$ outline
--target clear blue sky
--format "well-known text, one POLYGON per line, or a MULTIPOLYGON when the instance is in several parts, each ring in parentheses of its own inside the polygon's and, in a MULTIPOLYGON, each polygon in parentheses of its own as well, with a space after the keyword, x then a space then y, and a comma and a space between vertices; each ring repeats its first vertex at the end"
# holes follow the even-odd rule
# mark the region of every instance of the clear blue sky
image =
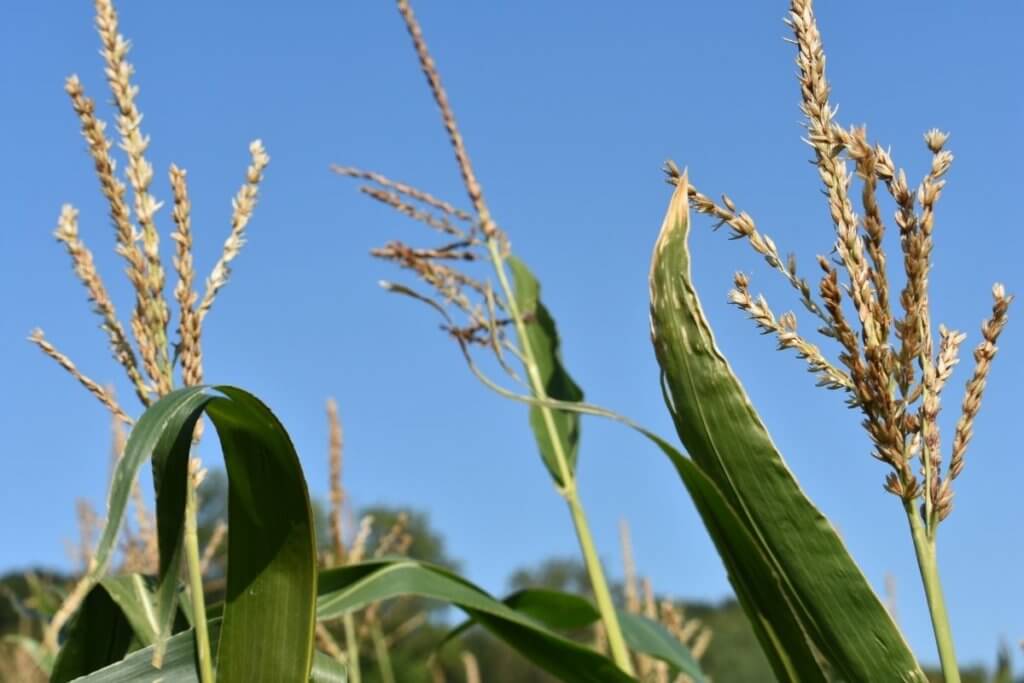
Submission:
MULTIPOLYGON (((504 402, 474 382, 428 311, 380 292, 376 280, 397 275, 366 252, 387 239, 422 240, 425 230, 373 204, 327 170, 332 161, 375 168, 465 205, 456 169, 400 19, 390 3, 149 3, 121 0, 122 29, 131 40, 160 199, 169 199, 165 170, 172 161, 190 170, 198 269, 205 274, 219 253, 251 139, 261 136, 272 158, 246 247, 205 328, 206 377, 251 388, 277 411, 296 439, 314 494, 326 490, 324 398, 336 395, 347 427, 346 480, 356 502, 406 504, 428 511, 473 580, 499 592, 512 568, 575 550, 571 525, 534 450, 523 407, 504 402)), ((646 278, 650 252, 669 194, 658 167, 671 156, 712 196, 726 190, 787 251, 796 250, 807 272, 831 243, 831 227, 800 125, 793 47, 783 42, 785 2, 705 3, 420 3, 419 11, 496 217, 543 281, 546 299, 562 327, 566 362, 590 398, 671 435, 648 338, 646 278)), ((61 83, 77 72, 94 98, 107 100, 89 2, 12 3, 0 28, 0 64, 6 161, 0 168, 4 309, 0 324, 5 442, 0 517, 0 570, 35 565, 68 566, 63 541, 75 535, 74 497, 101 504, 108 470, 108 419, 102 408, 24 339, 37 324, 89 374, 129 395, 52 230, 63 201, 81 208, 81 228, 123 313, 130 300, 94 176, 61 83)), ((1020 3, 872 2, 823 4, 819 9, 835 103, 845 124, 865 122, 916 180, 928 166, 921 134, 931 126, 949 130, 956 161, 938 211, 933 293, 939 319, 968 332, 973 348, 994 279, 1022 293, 1020 211, 1024 108, 1019 70, 1024 61, 1020 3)), ((697 283, 720 341, 806 490, 835 522, 874 586, 890 571, 897 579, 900 621, 923 660, 936 660, 906 524, 896 500, 881 490, 884 467, 870 458, 867 439, 837 396, 817 390, 797 359, 778 353, 724 300, 734 269, 744 268, 780 312, 798 305, 744 243, 730 243, 700 219, 694 241, 697 283)), ((1000 637, 1024 638, 1020 489, 1024 468, 1016 427, 1024 356, 1022 320, 1014 311, 986 396, 952 515, 940 532, 942 571, 962 660, 991 662, 1000 637)), ((716 600, 730 593, 724 571, 681 485, 663 457, 623 427, 586 421, 579 477, 607 566, 619 574, 616 522, 631 521, 639 566, 662 592, 716 600)), ((969 367, 964 363, 946 400, 948 436, 969 367)))

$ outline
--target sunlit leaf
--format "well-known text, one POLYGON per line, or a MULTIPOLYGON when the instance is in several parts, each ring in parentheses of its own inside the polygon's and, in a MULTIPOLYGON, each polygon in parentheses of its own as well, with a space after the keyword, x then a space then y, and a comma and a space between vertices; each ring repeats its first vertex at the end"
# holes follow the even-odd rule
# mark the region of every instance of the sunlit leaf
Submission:
POLYGON ((374 561, 325 571, 321 575, 318 615, 321 619, 335 618, 375 602, 408 595, 439 600, 459 607, 485 628, 538 666, 568 683, 618 683, 632 680, 611 661, 593 650, 556 634, 536 621, 514 610, 467 581, 441 568, 411 560, 403 559, 374 561))
MULTIPOLYGON (((654 251, 651 272, 651 328, 656 355, 663 372, 668 406, 683 444, 703 474, 712 481, 777 574, 790 606, 810 641, 839 678, 852 681, 921 681, 925 679, 908 645, 829 522, 801 490, 739 382, 716 345, 690 278, 690 255, 687 245, 689 226, 686 176, 676 188, 654 251)), ((760 610, 751 618, 780 619, 778 611, 760 610)), ((724 534, 721 527, 707 525, 712 536, 724 534)), ((738 555, 734 562, 747 563, 747 557, 738 555)), ((777 636, 788 632, 779 626, 777 636)))
POLYGON ((89 578, 98 583, 109 561, 133 481, 142 463, 152 456, 160 559, 156 601, 154 655, 159 664, 177 612, 187 476, 194 426, 204 409, 217 429, 229 479, 229 512, 228 571, 223 628, 217 641, 218 681, 306 680, 312 667, 316 580, 316 545, 312 512, 299 460, 285 430, 267 407, 250 394, 232 386, 194 387, 174 391, 147 410, 133 429, 113 477, 107 521, 89 578))

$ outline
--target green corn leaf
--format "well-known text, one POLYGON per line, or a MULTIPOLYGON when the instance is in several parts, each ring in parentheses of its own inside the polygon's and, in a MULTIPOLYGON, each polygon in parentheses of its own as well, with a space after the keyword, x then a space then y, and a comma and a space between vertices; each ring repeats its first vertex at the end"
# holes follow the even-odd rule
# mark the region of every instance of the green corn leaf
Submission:
POLYGON ((152 645, 157 641, 159 629, 156 616, 155 579, 138 574, 107 576, 93 587, 68 627, 64 643, 55 660, 51 681, 72 680, 120 660, 129 650, 152 645))
POLYGON ((147 410, 131 432, 124 455, 116 467, 109 499, 108 519, 88 578, 97 584, 106 569, 123 518, 130 488, 143 461, 152 456, 156 496, 158 537, 160 557, 155 620, 158 628, 152 653, 160 665, 177 610, 188 462, 194 426, 202 411, 208 412, 220 439, 229 481, 229 525, 227 594, 219 643, 218 681, 306 680, 312 665, 316 578, 316 548, 313 517, 299 460, 285 430, 266 406, 242 389, 224 386, 187 388, 170 393, 147 410))
POLYGON ((101 584, 91 589, 69 626, 67 638, 54 662, 50 681, 54 683, 64 683, 107 666, 122 659, 128 650, 133 638, 133 629, 120 606, 101 584))
MULTIPOLYGON (((162 667, 158 670, 152 664, 154 650, 152 646, 134 652, 116 663, 75 680, 80 683, 198 683, 199 676, 195 661, 194 633, 191 629, 172 636, 166 643, 165 655, 162 667)), ((321 652, 315 651, 313 659, 313 666, 308 680, 312 683, 343 683, 347 680, 343 665, 321 652)), ((209 621, 209 633, 212 640, 216 642, 222 631, 222 619, 216 618, 209 621)), ((217 658, 214 653, 215 664, 217 658)))
MULTIPOLYGON (((590 626, 600 620, 600 614, 594 605, 584 597, 550 589, 527 588, 515 592, 505 597, 502 601, 506 606, 552 630, 574 630, 590 626)), ((694 683, 702 683, 706 680, 703 673, 687 647, 681 643, 659 623, 642 616, 619 610, 618 615, 626 642, 632 651, 650 656, 668 663, 673 674, 686 673, 694 683)), ((441 645, 460 635, 474 624, 471 620, 459 625, 447 634, 441 645)))
POLYGON ((689 493, 722 559, 737 597, 780 683, 824 683, 829 679, 798 618, 777 569, 768 559, 713 481, 691 460, 653 433, 639 430, 658 446, 674 465, 689 493))
POLYGON ((689 649, 674 636, 660 623, 646 617, 619 610, 618 616, 627 644, 631 650, 644 654, 667 663, 673 676, 684 672, 693 683, 703 683, 707 680, 689 649))
MULTIPOLYGON (((334 619, 378 601, 410 595, 443 601, 461 608, 477 622, 543 669, 569 683, 626 683, 632 680, 609 660, 593 650, 554 633, 537 620, 508 607, 471 583, 443 568, 403 558, 374 560, 323 571, 319 580, 318 618, 334 619)), ((193 635, 191 629, 168 639, 162 669, 155 669, 152 664, 153 647, 132 653, 119 662, 79 680, 91 683, 120 683, 130 681, 180 683, 198 681, 195 665, 193 635)), ((310 681, 345 681, 343 668, 318 651, 315 658, 310 681)), ((569 608, 576 620, 589 607, 591 624, 596 618, 596 611, 585 599, 561 595, 556 604, 569 608)), ((224 638, 224 621, 217 617, 208 621, 212 641, 224 638)), ((537 606, 537 600, 531 596, 520 598, 520 604, 537 606)), ((224 661, 218 661, 218 673, 224 661)))
POLYGON ((144 646, 152 645, 158 637, 157 625, 155 611, 154 581, 149 577, 135 573, 124 575, 105 577, 100 585, 121 610, 130 625, 137 640, 144 646))
POLYGON ((309 675, 314 639, 317 568, 315 525, 306 486, 297 454, 283 426, 263 403, 243 390, 222 385, 216 389, 228 397, 211 403, 207 409, 220 438, 229 480, 227 590, 219 651, 218 680, 239 682, 303 680, 309 675))
POLYGON ((161 644, 170 634, 177 605, 178 585, 178 570, 181 563, 181 530, 184 512, 184 488, 187 475, 187 458, 191 442, 192 430, 204 407, 214 398, 198 386, 173 392, 149 408, 139 420, 129 436, 124 453, 114 470, 108 501, 107 522, 101 535, 87 579, 94 584, 99 582, 107 570, 121 526, 132 486, 143 463, 152 456, 157 506, 157 521, 160 559, 156 614, 157 630, 156 657, 161 657, 161 644), (180 506, 175 502, 179 496, 181 500, 180 506), (177 538, 170 537, 176 530, 177 538), (174 467, 166 466, 169 461, 174 467))
MULTIPOLYGON (((583 392, 568 373, 562 363, 559 338, 554 320, 540 299, 540 284, 524 263, 514 256, 510 256, 507 261, 514 277, 516 303, 525 321, 528 342, 535 357, 538 370, 548 398, 571 402, 583 401, 583 392)), ((571 472, 575 471, 579 447, 580 429, 580 419, 578 414, 559 410, 551 410, 557 435, 571 472)), ((530 422, 543 460, 551 475, 558 484, 563 485, 553 444, 543 416, 544 409, 536 405, 531 405, 529 415, 530 422)))
MULTIPOLYGON (((777 573, 796 616, 814 646, 840 679, 852 681, 924 681, 924 676, 906 642, 826 518, 803 493, 715 342, 690 278, 690 255, 686 244, 689 227, 686 177, 677 186, 655 248, 650 277, 652 338, 665 383, 667 402, 681 440, 698 467, 716 486, 777 573)), ((777 615, 766 611, 751 617, 774 620, 777 615)), ((712 536, 721 531, 708 526, 712 536)))
POLYGON ((555 630, 574 630, 589 626, 600 619, 600 614, 594 605, 588 600, 578 595, 542 588, 529 588, 515 591, 502 600, 509 607, 555 630))
MULTIPOLYGON (((116 663, 74 680, 92 683, 186 683, 194 683, 200 681, 195 659, 195 633, 190 629, 170 637, 165 644, 162 666, 158 668, 153 666, 154 645, 134 652, 116 663)), ((212 642, 216 642, 220 634, 222 622, 219 618, 209 621, 209 634, 212 642)))
POLYGON ((474 620, 535 664, 567 683, 623 683, 634 680, 618 669, 613 662, 591 649, 558 635, 534 620, 514 610, 464 579, 442 568, 407 559, 377 560, 325 571, 320 576, 318 615, 319 619, 333 619, 375 602, 408 595, 439 600, 459 607, 474 620))
POLYGON ((328 655, 320 651, 315 651, 314 653, 312 669, 310 675, 310 683, 345 683, 348 679, 346 666, 328 655))

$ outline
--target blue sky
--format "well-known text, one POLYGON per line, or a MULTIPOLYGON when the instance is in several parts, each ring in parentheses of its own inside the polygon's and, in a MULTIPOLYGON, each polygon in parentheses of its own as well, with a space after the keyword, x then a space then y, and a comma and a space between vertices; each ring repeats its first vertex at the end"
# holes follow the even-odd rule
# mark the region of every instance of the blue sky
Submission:
MULTIPOLYGON (((228 231, 231 197, 243 178, 249 140, 260 136, 272 158, 245 250, 206 324, 204 345, 207 379, 246 386, 269 402, 293 434, 315 495, 326 492, 324 399, 337 396, 346 426, 346 481, 356 502, 406 504, 428 511, 470 578, 497 592, 513 568, 576 549, 571 524, 536 454, 523 407, 504 402, 475 383, 427 310, 383 294, 375 282, 397 274, 367 256, 368 248, 394 238, 423 242, 426 231, 360 196, 353 185, 327 172, 332 161, 373 168, 466 205, 454 163, 400 19, 390 3, 146 3, 121 1, 122 30, 130 39, 160 199, 169 199, 166 170, 171 161, 189 169, 198 270, 208 272, 228 231)), ((831 242, 831 224, 801 131, 793 47, 783 42, 785 3, 521 3, 421 3, 420 14, 493 211, 519 253, 542 279, 546 301, 561 325, 566 363, 590 398, 671 435, 648 337, 646 280, 650 251, 670 192, 658 169, 667 157, 689 167, 693 182, 711 196, 727 191, 785 251, 796 251, 807 273, 831 242)), ((89 2, 14 3, 0 29, 0 65, 7 162, 0 167, 4 311, 0 323, 0 360, 9 390, 0 398, 6 434, 0 514, 0 570, 36 565, 69 566, 63 542, 75 536, 74 498, 102 503, 108 468, 109 421, 103 409, 24 339, 37 324, 89 374, 130 396, 52 230, 62 202, 81 209, 81 229, 123 314, 131 302, 94 176, 61 84, 77 72, 93 97, 108 102, 89 2)), ((1024 98, 1020 85, 1022 6, 1018 3, 823 3, 819 11, 838 117, 845 125, 868 122, 870 138, 886 143, 914 180, 930 163, 920 135, 931 126, 953 131, 949 146, 957 156, 938 214, 932 296, 938 319, 967 332, 973 348, 996 279, 1021 292, 1020 192, 1024 98)), ((807 492, 834 521, 870 580, 880 589, 887 572, 897 579, 899 620, 922 660, 936 660, 904 516, 896 500, 881 490, 884 467, 870 458, 867 439, 837 396, 817 390, 797 359, 777 352, 724 300, 734 269, 745 269, 779 312, 799 305, 753 252, 699 221, 693 241, 696 282, 719 340, 807 492)), ((990 662, 1000 638, 1024 638, 1020 493, 1024 462, 1011 426, 1020 418, 1012 388, 1024 380, 1024 342, 1012 312, 950 519, 940 529, 940 561, 961 659, 990 662)), ((586 420, 580 460, 580 485, 604 559, 618 576, 617 520, 631 521, 638 564, 661 592, 718 600, 730 593, 724 571, 677 477, 662 456, 621 426, 586 420)), ((968 366, 965 361, 947 395, 944 434, 950 434, 968 366)))

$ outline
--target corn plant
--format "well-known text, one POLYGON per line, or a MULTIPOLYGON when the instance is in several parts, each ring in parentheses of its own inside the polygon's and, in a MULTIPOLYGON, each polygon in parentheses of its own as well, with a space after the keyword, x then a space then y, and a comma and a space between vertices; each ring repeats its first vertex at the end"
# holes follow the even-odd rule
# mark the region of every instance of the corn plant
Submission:
MULTIPOLYGON (((147 410, 135 426, 115 471, 108 502, 108 518, 97 549, 97 557, 108 557, 123 520, 135 475, 148 458, 152 460, 157 500, 159 568, 156 578, 135 574, 95 579, 70 626, 53 667, 53 681, 177 680, 224 681, 340 680, 346 667, 315 647, 315 626, 388 599, 410 595, 443 601, 461 607, 468 615, 545 670, 568 681, 625 681, 632 680, 602 654, 559 635, 555 630, 594 623, 598 611, 585 599, 555 592, 531 596, 529 611, 496 599, 449 570, 405 558, 379 557, 319 571, 314 520, 299 460, 286 431, 264 404, 243 390, 228 386, 177 389, 147 410), (229 477, 229 530, 226 596, 224 602, 205 607, 180 600, 179 570, 188 542, 185 532, 191 441, 197 421, 205 412, 216 428, 229 477), (570 625, 563 618, 567 610, 576 616, 570 625)), ((680 671, 700 674, 688 652, 660 623, 637 616, 630 621, 629 639, 636 649, 680 671)))
POLYGON ((552 317, 539 299, 539 284, 525 264, 509 254, 508 239, 491 215, 437 69, 418 22, 408 2, 399 0, 398 6, 431 91, 438 106, 472 207, 472 214, 423 191, 377 173, 350 167, 335 166, 336 173, 369 181, 363 192, 445 235, 446 243, 436 247, 413 248, 396 241, 374 250, 374 255, 412 270, 436 291, 437 299, 395 283, 385 283, 386 288, 430 304, 446 317, 445 328, 459 343, 472 365, 470 347, 478 346, 492 350, 501 366, 512 376, 519 379, 509 362, 520 362, 530 395, 539 401, 531 407, 530 422, 537 439, 540 454, 558 492, 567 504, 604 626, 612 656, 622 670, 631 674, 634 669, 576 483, 575 472, 579 446, 579 416, 571 412, 557 410, 544 403, 549 399, 580 401, 584 396, 561 362, 558 336, 552 317), (498 287, 448 265, 476 261, 491 263, 498 287), (444 306, 452 303, 466 318, 463 325, 450 318, 444 306), (514 342, 505 331, 510 327, 516 331, 514 342))
MULTIPOLYGON (((407 1, 398 3, 451 142, 474 211, 460 210, 426 192, 376 173, 349 167, 335 168, 341 174, 368 181, 361 191, 451 238, 438 247, 414 248, 395 240, 372 253, 411 271, 434 291, 428 294, 388 281, 383 286, 436 308, 475 376, 500 395, 528 404, 541 455, 570 509, 599 606, 606 586, 572 478, 581 413, 602 416, 634 426, 670 458, 697 507, 725 565, 731 581, 778 678, 786 681, 871 680, 924 681, 925 675, 901 633, 826 518, 801 489, 715 342, 689 274, 689 208, 713 217, 747 242, 794 287, 801 303, 840 345, 838 364, 798 333, 794 314, 776 317, 763 297, 750 294, 748 276, 738 273, 729 299, 766 332, 807 361, 821 386, 847 393, 848 405, 862 412, 875 457, 891 467, 884 489, 899 498, 911 531, 945 679, 950 683, 960 680, 937 568, 935 532, 952 508, 952 482, 959 474, 1011 299, 1000 284, 994 285, 992 315, 985 323, 944 473, 937 422, 940 395, 956 364, 963 334, 941 327, 936 350, 927 288, 935 210, 953 156, 944 148, 948 136, 934 129, 925 135, 933 166, 915 192, 884 148, 868 143, 865 128, 841 128, 830 103, 822 44, 810 0, 792 0, 788 19, 797 49, 802 108, 836 233, 835 259, 818 258, 823 275, 816 296, 791 257, 784 260, 774 242, 724 195, 720 204, 700 192, 672 162, 666 167, 675 191, 655 248, 650 275, 652 340, 662 372, 662 390, 688 458, 662 438, 614 412, 582 402, 582 391, 563 368, 554 320, 539 298, 539 282, 510 252, 507 239, 489 212, 438 74, 407 1), (893 313, 883 240, 885 223, 876 197, 881 186, 894 198, 906 283, 899 296, 901 313, 893 313), (488 376, 474 356, 488 350, 518 390, 488 376), (851 161, 862 184, 862 218, 856 215, 851 197, 851 161), (490 262, 498 287, 468 270, 476 261, 490 262), (526 382, 513 369, 515 360, 524 366, 526 382)), ((610 607, 601 612, 615 659, 624 672, 634 671, 626 642, 615 643, 620 619, 610 607)))
MULTIPOLYGON (((749 244, 796 289, 802 304, 820 321, 822 334, 839 342, 839 364, 835 364, 798 332, 795 314, 776 317, 763 296, 751 296, 748 276, 738 272, 729 301, 747 313, 761 331, 776 337, 780 348, 793 350, 808 363, 820 386, 845 393, 849 405, 860 412, 873 447, 872 455, 890 468, 883 489, 897 497, 907 518, 927 600, 945 681, 960 681, 950 626, 938 573, 936 543, 938 526, 952 512, 953 482, 963 471, 964 457, 1012 297, 1001 284, 994 284, 991 316, 982 324, 982 340, 974 352, 975 366, 966 386, 948 460, 944 461, 937 421, 941 394, 959 359, 958 350, 966 335, 940 325, 936 345, 928 288, 936 206, 954 156, 945 147, 949 135, 933 128, 923 136, 932 158, 931 167, 915 191, 884 147, 868 142, 866 128, 842 128, 830 103, 823 48, 810 0, 792 0, 788 22, 793 32, 806 128, 835 229, 834 258, 817 257, 822 272, 817 301, 808 282, 798 275, 795 258, 783 261, 773 241, 758 231, 753 220, 724 196, 721 205, 699 192, 673 164, 667 170, 677 189, 655 252, 651 286, 653 339, 666 379, 669 401, 681 438, 695 458, 725 450, 724 433, 713 441, 692 423, 721 392, 693 381, 693 358, 720 358, 709 331, 686 338, 685 322, 702 326, 700 308, 688 279, 686 205, 712 216, 749 244), (899 295, 900 312, 894 312, 884 244, 885 224, 877 199, 882 186, 895 202, 905 283, 899 295), (862 187, 860 199, 862 216, 855 214, 848 163, 852 163, 862 187)), ((754 415, 753 432, 733 448, 763 459, 774 450, 754 415)), ((755 506, 743 499, 769 490, 751 481, 738 501, 766 514, 773 508, 768 499, 755 506)), ((768 516, 752 521, 767 541, 781 534, 768 516)), ((793 560, 781 537, 776 556, 784 566, 793 560)), ((750 411, 742 405, 721 405, 731 416, 750 411)), ((808 580, 821 582, 824 575, 818 569, 808 580)), ((785 571, 799 577, 799 566, 785 571)), ((840 623, 838 614, 825 624, 840 623)))
MULTIPOLYGON (((136 298, 127 330, 119 318, 110 295, 79 230, 78 211, 68 203, 61 210, 55 235, 69 254, 75 274, 83 284, 117 363, 124 369, 134 393, 144 409, 171 392, 175 384, 196 385, 203 383, 201 329, 219 291, 228 283, 232 262, 240 252, 269 157, 258 139, 250 144, 251 161, 243 184, 234 199, 230 230, 222 253, 206 281, 202 296, 196 291, 192 252, 191 208, 185 170, 173 165, 169 169, 175 229, 170 236, 176 247, 172 265, 177 277, 174 292, 178 341, 172 345, 168 333, 172 310, 166 296, 166 272, 161 256, 156 216, 162 204, 152 194, 154 171, 146 156, 151 139, 142 132, 133 67, 128 60, 129 43, 120 32, 118 15, 111 0, 95 0, 95 19, 106 77, 116 111, 116 126, 125 160, 125 176, 119 174, 111 140, 92 100, 75 74, 66 79, 65 89, 81 128, 114 229, 117 253, 126 260, 126 273, 136 298)), ((91 556, 84 576, 72 589, 46 629, 43 644, 51 654, 56 651, 62 627, 101 580, 111 563, 114 537, 105 534, 97 551, 91 556)), ((185 559, 188 566, 190 598, 197 613, 203 611, 201 560, 198 550, 195 489, 204 474, 198 459, 191 464, 184 506, 185 559)), ((134 423, 112 392, 87 376, 37 328, 29 339, 91 392, 122 424, 134 423)), ((142 561, 134 568, 155 572, 157 530, 147 517, 140 491, 132 484, 144 549, 142 561)), ((166 635, 170 623, 153 623, 155 630, 166 635)), ((194 436, 197 444, 202 431, 198 424, 194 436)), ((209 645, 202 645, 199 652, 208 654, 209 645)))
MULTIPOLYGON (((155 217, 160 205, 150 192, 154 171, 144 157, 150 140, 142 134, 132 69, 111 0, 96 0, 97 23, 134 201, 129 207, 125 182, 118 176, 104 126, 76 76, 66 86, 92 157, 136 299, 128 336, 78 231, 76 210, 68 205, 62 210, 57 233, 101 320, 115 359, 124 369, 145 412, 134 420, 110 391, 88 377, 37 330, 30 339, 100 400, 121 424, 133 425, 126 444, 118 445, 102 529, 95 549, 90 548, 85 573, 55 610, 41 645, 27 640, 22 646, 57 681, 318 681, 359 680, 358 636, 353 615, 362 609, 384 672, 388 653, 371 615, 383 600, 415 595, 453 604, 541 668, 565 680, 607 682, 632 680, 620 667, 596 650, 563 637, 557 630, 592 625, 611 603, 606 593, 597 607, 581 597, 552 592, 500 601, 448 570, 391 554, 401 549, 401 524, 380 540, 374 558, 363 557, 370 525, 367 519, 349 548, 341 540, 341 435, 336 406, 331 405, 331 547, 326 568, 320 568, 314 516, 299 458, 284 427, 260 400, 236 386, 205 386, 200 343, 202 323, 241 248, 268 157, 258 141, 251 144, 252 162, 233 205, 232 229, 201 297, 194 287, 190 206, 184 171, 172 166, 169 176, 173 198, 178 343, 168 341, 170 313, 155 217), (228 538, 224 601, 207 604, 203 573, 218 542, 212 541, 201 555, 196 531, 197 489, 204 470, 195 454, 204 415, 213 423, 228 475, 228 524, 217 533, 228 538), (142 562, 126 561, 119 572, 113 569, 129 503, 134 502, 145 540, 142 562), (152 466, 156 507, 154 520, 147 517, 136 477, 147 460, 152 466), (338 618, 345 622, 346 652, 336 644, 325 625, 338 618)), ((703 679, 688 649, 659 621, 630 614, 618 637, 671 673, 703 679)), ((559 417, 563 432, 551 432, 550 461, 571 485, 567 441, 576 416, 559 417)), ((549 356, 545 378, 554 372, 557 345, 537 348, 549 356)), ((490 228, 491 248, 498 249, 498 231, 490 228)), ((466 653, 466 671, 474 672, 472 656, 466 653)))
MULTIPOLYGON (((539 282, 491 215, 434 61, 407 0, 397 3, 443 121, 473 209, 469 211, 375 172, 340 166, 336 172, 366 181, 362 191, 445 236, 444 244, 420 249, 394 240, 373 253, 413 272, 431 291, 387 281, 384 288, 432 306, 480 382, 508 399, 526 404, 542 461, 570 513, 596 600, 533 588, 497 599, 449 570, 396 555, 400 524, 387 534, 374 557, 365 557, 368 521, 348 548, 341 540, 340 423, 331 407, 331 551, 322 563, 309 493, 298 455, 283 425, 257 397, 230 385, 205 385, 200 339, 203 321, 238 255, 269 158, 257 140, 234 210, 228 239, 200 297, 193 272, 190 208, 184 170, 170 168, 178 342, 169 342, 170 314, 149 164, 127 49, 111 0, 96 0, 97 26, 126 162, 126 182, 118 175, 104 126, 76 76, 65 84, 110 209, 117 244, 136 298, 129 326, 122 324, 79 232, 77 210, 64 206, 56 230, 93 305, 112 350, 145 410, 137 420, 37 330, 30 339, 99 399, 132 434, 117 454, 102 531, 83 576, 55 610, 42 644, 25 643, 56 681, 188 680, 221 681, 361 680, 355 613, 362 610, 383 672, 387 672, 387 649, 371 615, 383 601, 411 595, 450 603, 544 670, 566 681, 705 680, 696 661, 699 648, 671 610, 657 610, 649 587, 642 610, 634 572, 627 563, 626 609, 616 607, 589 528, 575 474, 583 413, 617 420, 639 431, 669 458, 694 502, 779 681, 924 681, 925 675, 902 635, 829 522, 802 490, 716 343, 690 276, 690 209, 712 217, 745 241, 793 286, 801 303, 841 348, 835 361, 798 332, 795 314, 776 316, 763 297, 751 294, 749 276, 737 274, 728 300, 805 361, 821 386, 844 393, 851 408, 861 411, 875 457, 890 468, 883 488, 898 498, 910 527, 946 682, 960 679, 937 567, 936 531, 952 509, 952 482, 959 476, 1012 297, 996 284, 947 460, 943 458, 937 423, 941 394, 950 377, 965 335, 939 326, 936 344, 927 289, 936 210, 952 159, 945 134, 933 129, 924 136, 933 164, 915 192, 884 148, 868 142, 866 130, 836 124, 824 67, 824 55, 810 0, 792 0, 790 10, 804 115, 836 235, 833 259, 821 257, 817 296, 795 265, 726 195, 719 203, 698 191, 687 173, 670 163, 666 169, 674 191, 654 249, 650 277, 651 332, 665 400, 686 453, 626 417, 583 401, 583 391, 564 366, 554 317, 541 301, 539 282), (204 415, 213 423, 227 470, 229 489, 226 592, 223 601, 208 605, 196 525, 196 490, 204 470, 195 455, 204 415), (906 281, 894 313, 878 196, 883 188, 894 200, 906 281), (134 501, 144 542, 139 557, 112 571, 129 504, 134 501), (147 461, 153 469, 156 517, 148 522, 136 476, 147 461), (562 632, 599 624, 595 647, 570 640, 562 632), (851 162, 861 185, 861 217, 853 209, 851 162), (325 626, 336 619, 344 623, 344 649, 325 626), (485 367, 501 368, 505 379, 492 379, 485 367)), ((467 676, 480 677, 473 658, 465 656, 467 676)))

